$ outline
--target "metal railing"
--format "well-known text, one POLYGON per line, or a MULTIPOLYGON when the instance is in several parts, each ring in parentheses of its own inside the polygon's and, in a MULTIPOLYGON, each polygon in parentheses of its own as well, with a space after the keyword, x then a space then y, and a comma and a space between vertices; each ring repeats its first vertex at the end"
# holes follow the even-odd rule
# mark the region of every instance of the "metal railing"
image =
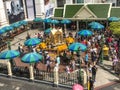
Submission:
POLYGON ((8 74, 7 65, 5 64, 0 63, 0 73, 4 74, 8 74))
POLYGON ((77 70, 75 71, 74 71, 70 73, 69 74, 65 72, 66 73, 63 73, 59 74, 59 84, 61 84, 71 86, 76 83, 78 83, 79 71, 77 70))
POLYGON ((54 73, 53 72, 49 72, 38 70, 34 70, 34 75, 35 79, 44 81, 53 82, 54 78, 54 73))

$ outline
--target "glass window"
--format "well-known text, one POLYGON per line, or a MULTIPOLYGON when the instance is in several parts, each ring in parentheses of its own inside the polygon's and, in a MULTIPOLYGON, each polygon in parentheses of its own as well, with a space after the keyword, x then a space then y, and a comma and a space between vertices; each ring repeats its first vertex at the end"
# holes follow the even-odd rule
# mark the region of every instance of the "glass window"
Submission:
POLYGON ((60 7, 64 7, 65 1, 67 0, 57 0, 57 6, 60 7))
POLYGON ((26 0, 26 5, 27 11, 27 15, 29 19, 33 19, 35 15, 34 16, 35 12, 34 14, 34 9, 33 0, 26 0))
POLYGON ((77 0, 77 3, 84 3, 84 0, 77 0))

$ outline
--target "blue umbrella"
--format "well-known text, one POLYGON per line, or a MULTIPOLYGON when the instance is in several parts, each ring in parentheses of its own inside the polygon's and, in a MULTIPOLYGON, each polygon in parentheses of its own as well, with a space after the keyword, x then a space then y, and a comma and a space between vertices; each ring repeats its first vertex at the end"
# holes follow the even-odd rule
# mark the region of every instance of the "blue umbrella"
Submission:
POLYGON ((42 55, 38 54, 39 53, 31 52, 33 53, 29 53, 23 56, 21 60, 23 61, 21 62, 28 63, 34 63, 38 62, 43 59, 42 55))
POLYGON ((57 20, 51 20, 51 23, 54 24, 58 24, 60 22, 57 20))
POLYGON ((8 61, 8 68, 7 66, 8 70, 8 75, 11 76, 12 76, 11 64, 13 65, 12 59, 20 55, 20 53, 18 51, 14 50, 10 50, 2 52, 0 54, 0 59, 8 59, 12 61, 8 61), (11 62, 12 63, 10 63, 10 62, 11 62))
POLYGON ((100 23, 96 22, 92 22, 87 25, 91 26, 96 25, 102 25, 100 23))
POLYGON ((6 26, 2 28, 3 30, 8 31, 13 30, 13 27, 11 26, 6 26))
POLYGON ((15 28, 19 28, 21 25, 21 24, 17 22, 10 25, 15 28))
POLYGON ((44 31, 45 34, 49 34, 51 32, 52 28, 49 28, 44 31))
POLYGON ((32 20, 35 22, 43 22, 43 19, 41 18, 36 18, 32 20))
POLYGON ((18 51, 14 50, 10 50, 2 52, 0 54, 0 59, 11 59, 16 57, 20 55, 20 53, 18 51))
POLYGON ((76 42, 77 43, 73 43, 68 46, 68 49, 71 51, 78 51, 79 47, 81 51, 86 51, 87 49, 87 48, 84 44, 76 42))
POLYGON ((96 25, 92 25, 91 28, 97 30, 103 29, 104 27, 104 26, 100 24, 101 25, 97 24, 96 25))
POLYGON ((6 33, 5 32, 5 30, 1 29, 0 30, 0 34, 6 33))
POLYGON ((23 20, 18 22, 22 25, 27 25, 29 23, 27 21, 23 20))
POLYGON ((119 21, 120 19, 116 17, 115 17, 110 17, 109 16, 108 21, 114 21, 112 22, 119 21))
POLYGON ((64 19, 60 22, 63 24, 67 24, 71 23, 71 21, 67 19, 64 19))
POLYGON ((49 18, 45 18, 44 21, 46 23, 51 23, 52 20, 49 18))
POLYGON ((41 39, 35 38, 31 38, 27 40, 23 43, 27 46, 33 46, 39 44, 41 41, 41 39))
POLYGON ((78 35, 85 36, 89 36, 94 35, 92 34, 94 33, 89 30, 82 30, 78 32, 78 35))

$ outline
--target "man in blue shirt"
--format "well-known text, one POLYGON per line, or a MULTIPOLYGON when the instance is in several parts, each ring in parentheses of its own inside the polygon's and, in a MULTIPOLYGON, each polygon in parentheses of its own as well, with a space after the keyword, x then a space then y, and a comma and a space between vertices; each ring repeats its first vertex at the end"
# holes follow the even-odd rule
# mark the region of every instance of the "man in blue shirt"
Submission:
POLYGON ((86 52, 85 57, 85 65, 89 64, 88 63, 88 58, 89 60, 88 53, 89 52, 86 52))

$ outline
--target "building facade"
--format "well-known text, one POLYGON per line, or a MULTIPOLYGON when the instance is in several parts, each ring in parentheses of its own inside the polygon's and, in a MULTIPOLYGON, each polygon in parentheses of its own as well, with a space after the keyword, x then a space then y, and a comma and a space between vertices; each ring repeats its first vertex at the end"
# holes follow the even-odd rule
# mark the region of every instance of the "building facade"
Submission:
POLYGON ((48 18, 52 16, 53 16, 54 8, 57 7, 64 7, 64 4, 82 3, 112 3, 113 6, 120 6, 120 0, 0 0, 0 26, 14 23, 15 22, 26 19, 32 20, 36 17, 48 18), (11 4, 14 2, 14 5, 11 4))

